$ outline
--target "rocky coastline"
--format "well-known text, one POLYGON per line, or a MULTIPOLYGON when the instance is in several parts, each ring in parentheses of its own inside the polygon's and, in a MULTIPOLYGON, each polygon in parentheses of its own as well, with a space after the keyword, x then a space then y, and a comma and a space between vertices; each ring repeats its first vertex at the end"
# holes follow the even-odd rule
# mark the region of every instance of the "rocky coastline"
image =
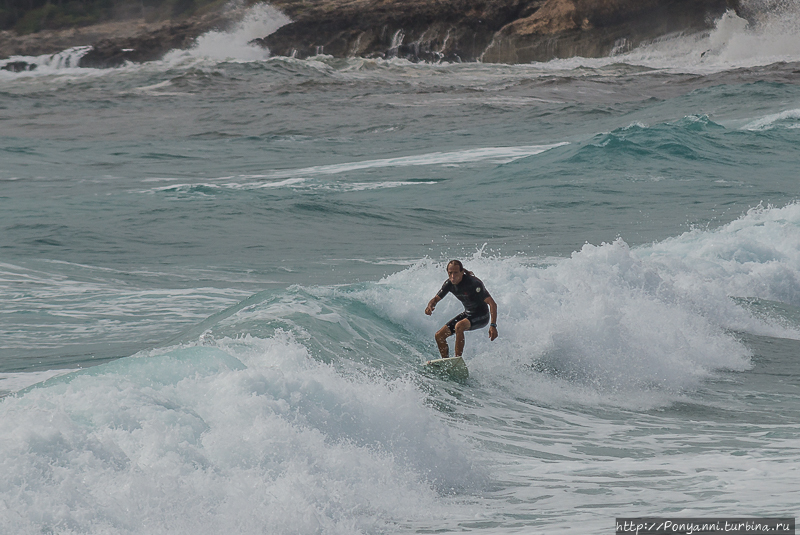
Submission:
MULTIPOLYGON (((79 67, 111 68, 119 66, 128 61, 137 63, 158 60, 169 50, 191 46, 197 37, 211 30, 228 28, 243 16, 244 8, 221 11, 176 21, 169 20, 153 22, 137 19, 111 22, 83 27, 60 30, 50 30, 19 36, 10 31, 0 31, 0 58, 9 58, 15 56, 36 56, 56 54, 70 48, 79 47, 92 47, 79 60, 79 67)), ((11 61, 1 68, 18 72, 36 67, 23 61, 11 61)))
POLYGON ((321 53, 337 56, 400 57, 416 61, 475 61, 509 63, 525 63, 577 56, 598 57, 624 51, 645 42, 676 32, 691 33, 708 29, 728 9, 739 10, 739 0, 436 0, 338 0, 312 1, 278 0, 274 3, 294 21, 260 41, 274 54, 291 55, 302 58, 321 53))
MULTIPOLYGON (((576 56, 597 57, 625 51, 647 41, 677 32, 689 33, 706 30, 728 9, 740 11, 739 0, 274 0, 271 5, 285 13, 293 21, 269 35, 254 40, 273 54, 305 58, 319 53, 337 57, 404 58, 414 61, 476 61, 506 63, 524 63, 576 56)), ((169 49, 190 47, 197 37, 212 29, 226 29, 243 15, 244 8, 225 10, 179 21, 148 23, 141 21, 123 21, 90 27, 18 36, 10 32, 0 32, 0 58, 52 54, 74 46, 92 46, 80 60, 81 67, 116 67, 128 61, 142 62, 160 59, 169 49)), ((32 66, 6 61, 5 70, 28 70, 32 66)))

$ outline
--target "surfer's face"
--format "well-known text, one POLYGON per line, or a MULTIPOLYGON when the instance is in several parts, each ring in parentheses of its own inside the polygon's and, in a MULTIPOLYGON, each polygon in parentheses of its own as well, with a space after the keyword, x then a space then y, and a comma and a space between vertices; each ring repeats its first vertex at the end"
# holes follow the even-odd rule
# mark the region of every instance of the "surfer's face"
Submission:
POLYGON ((447 267, 448 278, 452 284, 458 285, 461 281, 463 277, 463 272, 457 265, 451 265, 447 267))

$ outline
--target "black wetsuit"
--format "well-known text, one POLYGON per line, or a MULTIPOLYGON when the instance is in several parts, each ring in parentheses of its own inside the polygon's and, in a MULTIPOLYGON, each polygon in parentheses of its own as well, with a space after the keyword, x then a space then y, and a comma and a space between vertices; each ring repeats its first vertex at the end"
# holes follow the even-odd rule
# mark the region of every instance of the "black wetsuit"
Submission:
POLYGON ((464 311, 446 323, 451 332, 455 332, 455 324, 465 318, 470 320, 470 330, 483 328, 489 323, 490 317, 489 305, 484 301, 490 295, 479 278, 464 272, 462 280, 457 286, 448 279, 436 295, 440 298, 444 298, 448 293, 452 293, 465 307, 464 311))

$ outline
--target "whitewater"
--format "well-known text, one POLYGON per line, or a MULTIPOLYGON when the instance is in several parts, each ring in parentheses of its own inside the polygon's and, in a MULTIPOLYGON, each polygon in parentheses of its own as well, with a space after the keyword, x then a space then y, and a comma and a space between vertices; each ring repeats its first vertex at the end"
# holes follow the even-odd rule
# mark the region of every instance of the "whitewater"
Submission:
POLYGON ((36 63, 37 70, 0 75, 0 533, 131 534, 611 533, 617 517, 795 517, 800 499, 800 157, 800 13, 793 3, 772 2, 748 22, 729 12, 705 35, 673 35, 608 58, 574 58, 529 65, 415 64, 400 60, 274 57, 249 42, 288 23, 285 16, 266 5, 255 6, 232 31, 206 33, 192 49, 171 51, 162 61, 103 70, 75 68, 83 48, 48 56, 0 59, 36 63), (421 366, 437 353, 432 334, 461 309, 451 295, 428 318, 424 307, 446 278, 445 263, 455 257, 481 278, 498 304, 498 339, 492 343, 484 330, 466 334, 467 381, 456 381, 421 366))

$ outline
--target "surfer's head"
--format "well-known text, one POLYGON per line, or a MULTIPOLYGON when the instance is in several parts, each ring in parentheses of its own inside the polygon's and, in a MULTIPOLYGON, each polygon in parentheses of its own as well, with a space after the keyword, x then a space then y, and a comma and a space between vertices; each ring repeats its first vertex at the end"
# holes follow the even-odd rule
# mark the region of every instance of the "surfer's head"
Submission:
POLYGON ((458 260, 451 260, 447 266, 447 271, 450 282, 456 285, 460 283, 463 277, 465 270, 462 263, 458 260))

